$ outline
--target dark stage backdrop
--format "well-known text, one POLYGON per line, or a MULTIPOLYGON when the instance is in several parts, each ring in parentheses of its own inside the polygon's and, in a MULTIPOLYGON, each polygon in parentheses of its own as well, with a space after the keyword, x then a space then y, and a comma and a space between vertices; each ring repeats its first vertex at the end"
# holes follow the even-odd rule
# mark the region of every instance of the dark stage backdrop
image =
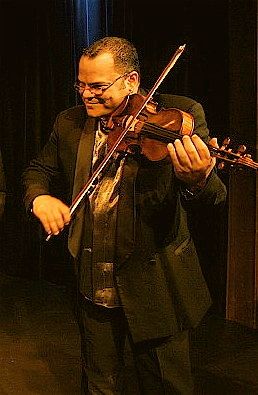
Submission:
MULTIPOLYGON (((23 169, 42 147, 50 134, 53 122, 58 112, 78 102, 72 88, 76 75, 76 65, 82 49, 94 40, 106 35, 118 35, 132 40, 138 49, 142 67, 142 82, 144 87, 150 88, 170 59, 178 45, 186 44, 185 51, 158 91, 186 95, 199 100, 204 106, 211 134, 222 138, 233 133, 230 129, 230 76, 235 65, 230 62, 231 32, 234 28, 234 13, 243 13, 248 28, 241 24, 249 51, 248 59, 241 59, 243 65, 241 73, 250 72, 255 56, 255 0, 238 0, 233 8, 230 0, 218 1, 212 0, 200 1, 176 0, 151 2, 143 0, 139 11, 139 1, 133 0, 23 0, 0 0, 0 22, 1 62, 0 66, 1 134, 0 141, 6 175, 8 192, 5 212, 1 227, 0 271, 13 275, 35 279, 40 278, 63 284, 70 278, 70 264, 66 248, 66 234, 46 244, 41 228, 36 222, 28 220, 23 207, 20 179, 23 169)), ((215 213, 220 218, 216 225, 206 218, 199 218, 196 222, 208 229, 201 237, 209 249, 200 253, 204 261, 209 263, 203 268, 214 297, 216 309, 223 313, 225 301, 227 238, 227 207, 224 213, 215 213)), ((253 128, 255 121, 255 95, 251 76, 248 80, 249 102, 243 109, 247 122, 236 131, 239 138, 254 143, 253 128)), ((228 173, 220 173, 223 180, 228 183, 228 173)), ((242 52, 240 47, 234 58, 235 63, 242 52)))

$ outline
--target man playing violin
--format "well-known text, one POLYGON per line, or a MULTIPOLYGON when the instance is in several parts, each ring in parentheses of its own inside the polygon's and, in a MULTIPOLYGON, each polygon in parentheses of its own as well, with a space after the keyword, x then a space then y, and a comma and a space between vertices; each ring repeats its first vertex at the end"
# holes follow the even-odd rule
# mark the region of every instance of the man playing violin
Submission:
MULTIPOLYGON (((94 185, 71 216, 71 205, 94 172, 98 170, 107 154, 108 142, 112 132, 107 126, 111 116, 127 98, 140 92, 140 73, 138 57, 135 47, 124 38, 104 37, 84 50, 79 62, 78 77, 74 87, 79 93, 83 104, 64 111, 57 116, 52 134, 39 156, 33 160, 23 174, 26 206, 41 222, 47 235, 58 235, 69 224, 68 247, 73 258, 78 286, 78 319, 81 336, 83 382, 83 393, 92 394, 189 394, 193 392, 193 384, 189 354, 189 330, 197 326, 211 304, 209 292, 201 271, 193 241, 187 226, 187 215, 192 210, 201 211, 205 208, 212 208, 223 203, 226 197, 225 187, 214 170, 215 163, 205 142, 209 139, 205 116, 201 105, 190 98, 171 95, 159 95, 160 106, 177 108, 191 114, 194 120, 194 130, 192 135, 177 139, 167 145, 167 154, 170 160, 151 161, 139 152, 124 152, 116 151, 96 178, 94 185), (68 196, 62 201, 51 193, 51 183, 58 178, 62 179, 68 196)), ((209 143, 216 146, 216 140, 212 139, 209 143)))

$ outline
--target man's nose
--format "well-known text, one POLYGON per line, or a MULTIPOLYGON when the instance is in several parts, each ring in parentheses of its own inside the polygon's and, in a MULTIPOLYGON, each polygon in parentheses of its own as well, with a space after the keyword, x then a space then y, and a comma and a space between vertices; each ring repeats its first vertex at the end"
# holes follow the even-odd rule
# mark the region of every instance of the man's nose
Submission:
POLYGON ((92 92, 88 89, 84 89, 82 95, 83 98, 88 98, 86 99, 92 98, 94 97, 94 93, 93 95, 92 92))

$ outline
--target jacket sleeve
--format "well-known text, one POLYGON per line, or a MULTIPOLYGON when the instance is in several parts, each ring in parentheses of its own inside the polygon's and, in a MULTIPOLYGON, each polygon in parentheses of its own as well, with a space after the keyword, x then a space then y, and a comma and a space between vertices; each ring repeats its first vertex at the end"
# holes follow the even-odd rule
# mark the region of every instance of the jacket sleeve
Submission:
POLYGON ((209 131, 206 120, 204 110, 201 104, 197 102, 194 102, 190 107, 188 111, 194 118, 194 127, 193 134, 197 134, 202 138, 205 143, 209 140, 209 131))
MULTIPOLYGON (((180 186, 182 201, 186 208, 192 205, 195 208, 202 208, 205 206, 215 206, 223 204, 225 202, 227 194, 226 188, 224 184, 217 174, 216 168, 214 168, 209 177, 204 188, 198 190, 194 193, 189 192, 186 187, 182 183, 180 186)), ((194 129, 193 133, 198 134, 203 140, 206 144, 210 138, 206 120, 204 110, 201 104, 191 99, 190 98, 189 105, 186 111, 192 115, 194 119, 194 129)))

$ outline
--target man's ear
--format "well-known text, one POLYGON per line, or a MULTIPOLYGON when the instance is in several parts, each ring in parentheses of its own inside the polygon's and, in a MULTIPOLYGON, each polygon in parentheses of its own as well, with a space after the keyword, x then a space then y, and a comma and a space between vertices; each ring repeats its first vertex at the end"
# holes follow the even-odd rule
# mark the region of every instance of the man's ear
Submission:
POLYGON ((139 75, 136 71, 132 71, 128 76, 128 80, 131 82, 138 83, 139 81, 139 75))
POLYGON ((138 89, 139 84, 140 80, 139 75, 136 71, 134 71, 129 74, 127 79, 129 86, 132 91, 135 91, 135 89, 138 89))

